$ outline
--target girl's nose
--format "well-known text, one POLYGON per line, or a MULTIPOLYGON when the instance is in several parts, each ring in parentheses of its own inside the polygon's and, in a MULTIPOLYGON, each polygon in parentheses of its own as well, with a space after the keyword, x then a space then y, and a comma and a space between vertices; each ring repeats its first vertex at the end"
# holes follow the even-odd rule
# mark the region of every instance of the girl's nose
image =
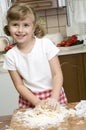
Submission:
POLYGON ((23 31, 23 27, 21 26, 18 27, 18 32, 22 32, 23 31))

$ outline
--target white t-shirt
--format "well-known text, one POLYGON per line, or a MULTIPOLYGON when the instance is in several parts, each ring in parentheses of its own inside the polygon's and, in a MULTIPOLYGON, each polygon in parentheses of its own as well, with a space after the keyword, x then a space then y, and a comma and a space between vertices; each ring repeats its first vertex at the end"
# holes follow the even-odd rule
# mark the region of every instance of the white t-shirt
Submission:
POLYGON ((44 38, 44 37, 42 38, 36 38, 35 44, 31 52, 27 54, 25 54, 19 51, 19 50, 16 46, 11 49, 5 54, 4 65, 4 69, 11 70, 17 70, 22 77, 23 77, 23 81, 26 87, 28 87, 31 91, 35 92, 39 92, 44 91, 50 89, 52 89, 52 77, 50 68, 49 63, 48 61, 54 57, 59 51, 59 50, 48 38, 44 38))

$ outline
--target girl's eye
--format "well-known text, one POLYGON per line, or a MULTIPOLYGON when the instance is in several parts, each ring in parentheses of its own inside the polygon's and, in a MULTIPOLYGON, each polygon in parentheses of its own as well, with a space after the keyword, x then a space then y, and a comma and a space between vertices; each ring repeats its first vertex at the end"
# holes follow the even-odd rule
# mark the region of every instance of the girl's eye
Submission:
POLYGON ((24 24, 25 27, 30 26, 29 24, 24 24))
POLYGON ((14 23, 13 26, 18 26, 18 24, 16 23, 14 23))

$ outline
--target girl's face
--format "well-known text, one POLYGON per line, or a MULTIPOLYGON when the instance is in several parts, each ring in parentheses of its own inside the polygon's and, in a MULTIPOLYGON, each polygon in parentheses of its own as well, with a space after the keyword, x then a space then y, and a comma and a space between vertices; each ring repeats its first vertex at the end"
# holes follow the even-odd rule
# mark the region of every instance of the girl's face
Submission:
POLYGON ((9 23, 9 30, 11 35, 15 40, 17 43, 26 43, 30 41, 31 40, 34 33, 35 25, 34 27, 33 21, 31 17, 27 17, 26 19, 22 20, 14 20, 10 22, 9 23))

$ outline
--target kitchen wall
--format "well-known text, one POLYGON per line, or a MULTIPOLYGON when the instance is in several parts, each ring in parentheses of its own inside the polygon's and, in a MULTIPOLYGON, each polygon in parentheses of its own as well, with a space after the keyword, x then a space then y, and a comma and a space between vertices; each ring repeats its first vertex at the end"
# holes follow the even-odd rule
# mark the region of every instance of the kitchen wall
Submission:
POLYGON ((46 33, 50 34, 59 32, 63 34, 64 37, 67 35, 66 30, 67 21, 66 16, 66 8, 65 7, 63 8, 51 9, 47 10, 37 11, 36 15, 37 14, 38 21, 44 28, 46 33))

